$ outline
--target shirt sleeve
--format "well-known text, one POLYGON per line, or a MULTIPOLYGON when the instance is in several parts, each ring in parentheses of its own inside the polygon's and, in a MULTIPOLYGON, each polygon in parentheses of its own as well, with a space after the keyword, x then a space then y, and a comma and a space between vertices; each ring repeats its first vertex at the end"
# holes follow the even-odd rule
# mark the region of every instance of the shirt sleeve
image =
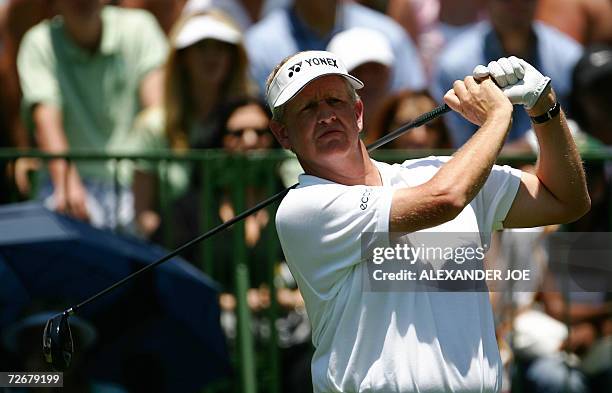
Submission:
POLYGON ((312 291, 323 297, 334 294, 355 265, 362 261, 362 247, 369 248, 371 244, 362 244, 362 240, 374 242, 375 238, 367 236, 361 237, 364 232, 388 232, 390 211, 393 192, 390 187, 346 186, 334 184, 307 186, 291 191, 281 205, 277 213, 276 222, 278 234, 286 258, 298 282, 307 283, 312 291))
POLYGON ((520 184, 522 171, 508 166, 502 166, 494 165, 490 174, 485 184, 475 199, 475 210, 481 232, 489 233, 492 231, 503 229, 503 221, 512 205, 520 184))
POLYGON ((50 42, 50 33, 48 25, 44 24, 35 27, 26 33, 20 45, 17 60, 17 65, 23 97, 22 101, 26 116, 26 120, 32 116, 30 112, 33 106, 39 103, 46 103, 61 108, 61 97, 59 91, 58 83, 54 73, 55 65, 55 60, 52 48, 50 42))
POLYGON ((134 53, 138 54, 137 61, 137 66, 136 71, 140 81, 150 72, 162 66, 166 59, 168 54, 168 45, 166 37, 153 16, 146 12, 141 12, 138 19, 134 21, 134 32, 137 38, 134 53))

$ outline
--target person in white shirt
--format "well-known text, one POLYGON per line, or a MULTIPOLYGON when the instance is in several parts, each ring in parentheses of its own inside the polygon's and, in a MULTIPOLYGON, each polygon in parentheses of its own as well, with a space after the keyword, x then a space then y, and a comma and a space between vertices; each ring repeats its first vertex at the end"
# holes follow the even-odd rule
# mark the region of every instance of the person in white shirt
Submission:
POLYGON ((431 157, 390 165, 372 160, 359 136, 362 126, 363 104, 355 91, 364 85, 348 73, 339 58, 328 51, 306 51, 287 58, 274 69, 267 81, 266 99, 274 115, 270 128, 282 147, 294 151, 304 171, 298 187, 286 194, 275 217, 278 235, 289 266, 303 296, 311 324, 315 352, 311 363, 314 392, 498 392, 501 386, 501 364, 487 292, 365 291, 362 276, 367 273, 366 256, 362 255, 362 232, 402 232, 406 241, 424 231, 482 233, 482 238, 470 239, 486 247, 491 231, 502 228, 528 227, 573 221, 590 209, 590 203, 580 158, 547 78, 521 59, 503 58, 474 70, 475 74, 455 83, 444 99, 451 108, 481 128, 453 157, 431 157), (540 146, 536 175, 494 165, 509 130, 513 104, 523 104, 533 119, 540 146))

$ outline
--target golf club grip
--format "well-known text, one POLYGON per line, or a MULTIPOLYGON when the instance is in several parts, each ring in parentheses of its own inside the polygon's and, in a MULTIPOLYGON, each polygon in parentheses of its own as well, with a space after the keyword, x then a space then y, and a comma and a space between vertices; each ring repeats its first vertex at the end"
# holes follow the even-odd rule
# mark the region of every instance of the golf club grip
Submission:
MULTIPOLYGON (((299 183, 293 185, 259 203, 251 208, 246 210, 242 213, 184 244, 158 260, 129 275, 107 288, 90 297, 77 305, 67 309, 63 312, 69 315, 74 315, 78 309, 109 292, 122 285, 134 277, 149 270, 162 263, 172 258, 192 246, 210 237, 252 214, 283 198, 290 190, 297 187, 299 183)), ((367 151, 372 151, 381 146, 395 139, 409 130, 420 126, 452 110, 445 104, 435 108, 428 112, 419 116, 413 121, 402 126, 367 146, 367 151)))

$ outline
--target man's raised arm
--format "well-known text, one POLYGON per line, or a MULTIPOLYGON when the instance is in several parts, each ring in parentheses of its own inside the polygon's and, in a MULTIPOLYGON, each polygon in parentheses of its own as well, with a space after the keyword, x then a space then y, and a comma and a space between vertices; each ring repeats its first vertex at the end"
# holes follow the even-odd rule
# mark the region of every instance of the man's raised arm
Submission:
POLYGON ((535 175, 523 172, 518 193, 504 221, 504 227, 531 227, 575 221, 590 210, 590 200, 581 159, 551 85, 550 80, 525 61, 511 56, 508 60, 503 58, 479 69, 478 76, 491 75, 512 103, 524 105, 533 123, 540 147, 535 175))

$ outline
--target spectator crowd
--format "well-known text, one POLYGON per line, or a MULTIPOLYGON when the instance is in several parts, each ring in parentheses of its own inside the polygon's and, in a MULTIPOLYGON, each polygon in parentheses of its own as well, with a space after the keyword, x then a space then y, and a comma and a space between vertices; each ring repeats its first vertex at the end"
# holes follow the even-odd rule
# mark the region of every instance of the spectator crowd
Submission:
MULTIPOLYGON (((554 87, 581 150, 588 151, 612 146, 612 2, 603 0, 177 0, 0 0, 0 147, 62 154, 75 150, 111 154, 169 152, 179 155, 195 149, 219 149, 232 156, 278 148, 267 126, 272 115, 264 100, 266 80, 275 65, 288 56, 303 50, 328 50, 340 56, 350 73, 366 84, 359 94, 365 105, 363 139, 370 143, 438 105, 455 80, 471 75, 474 66, 509 56, 521 57, 554 81, 554 87)), ((0 162, 0 203, 35 198, 54 210, 93 224, 161 242, 163 226, 173 227, 173 247, 198 235, 203 228, 200 215, 193 212, 212 204, 217 215, 211 221, 227 222, 242 210, 233 205, 232 178, 206 194, 203 167, 182 159, 164 164, 139 159, 130 162, 52 159, 46 162, 26 157, 0 162), (161 215, 161 199, 170 205, 172 214, 161 215)), ((609 293, 585 299, 560 298, 548 295, 520 299, 520 313, 505 313, 504 300, 491 297, 496 311, 500 348, 508 364, 505 392, 520 386, 530 392, 604 392, 612 386, 612 300, 609 293), (562 324, 565 329, 555 350, 519 350, 510 343, 512 327, 536 340, 549 328, 562 324), (609 353, 593 361, 594 351, 609 353)), ((278 303, 283 311, 277 324, 284 358, 284 391, 309 390, 309 330, 302 299, 280 255, 276 271, 278 303)), ((393 141, 381 149, 456 149, 466 142, 478 127, 451 112, 393 141)), ((612 166, 600 161, 586 165, 593 210, 569 228, 581 232, 610 231, 612 166)), ((527 114, 517 109, 504 150, 509 153, 530 154, 538 148, 527 114)), ((272 219, 264 209, 245 221, 244 240, 254 266, 264 266, 262 238, 272 219)), ((225 266, 215 268, 225 289, 220 299, 224 328, 230 341, 235 335, 235 299, 231 293, 231 274, 225 266)), ((264 276, 254 268, 248 300, 257 327, 271 303, 264 276)), ((256 181, 243 185, 246 209, 269 195, 269 189, 256 181)), ((494 254, 507 261, 524 249, 500 237, 494 254)), ((285 161, 273 187, 294 184, 295 161, 285 161)), ((540 228, 531 237, 536 249, 554 228, 540 228)), ((214 261, 231 259, 231 250, 217 246, 214 261)), ((523 258, 537 264, 535 251, 523 258)), ((185 256, 193 262, 199 258, 195 252, 185 256)), ((543 270, 541 279, 555 280, 543 270)), ((267 335, 261 327, 255 337, 267 335)))

